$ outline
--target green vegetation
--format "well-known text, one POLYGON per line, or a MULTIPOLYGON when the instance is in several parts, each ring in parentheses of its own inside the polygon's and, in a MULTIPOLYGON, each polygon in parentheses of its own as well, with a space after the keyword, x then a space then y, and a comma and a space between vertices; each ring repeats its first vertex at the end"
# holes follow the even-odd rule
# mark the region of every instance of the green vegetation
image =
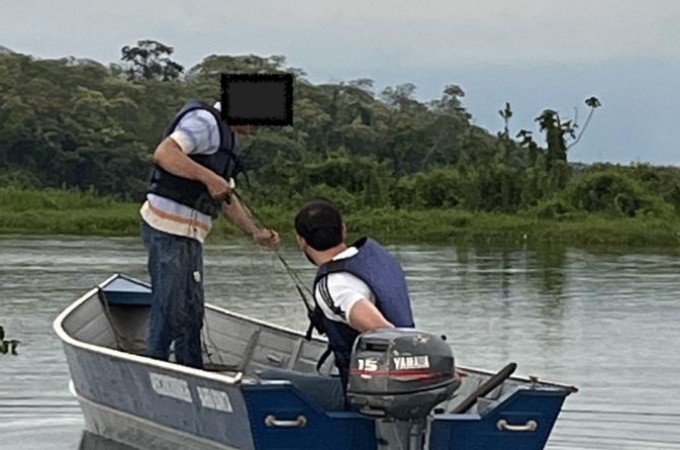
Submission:
MULTIPOLYGON (((566 194, 565 199, 559 198, 541 204, 534 208, 517 213, 471 212, 455 208, 419 209, 397 209, 393 207, 349 210, 346 219, 352 237, 368 234, 392 243, 441 243, 510 244, 563 243, 579 246, 602 245, 630 245, 661 246, 680 244, 680 221, 674 220, 672 212, 662 208, 662 216, 641 212, 638 217, 628 217, 616 208, 621 202, 596 213, 586 213, 572 204, 566 194)), ((13 188, 0 188, 0 233, 31 234, 139 236, 139 203, 120 202, 110 197, 99 197, 90 192, 55 190, 20 190, 13 188)), ((292 225, 295 209, 292 204, 288 206, 261 206, 255 212, 268 225, 282 231, 287 242, 292 243, 293 230, 292 225)), ((228 237, 241 237, 242 233, 225 221, 219 221, 209 239, 219 240, 228 237)))
POLYGON ((0 233, 11 234, 60 234, 83 235, 128 235, 139 233, 140 227, 138 211, 139 205, 121 202, 109 197, 96 196, 93 191, 83 192, 75 189, 65 190, 46 189, 42 190, 28 190, 9 187, 0 189, 0 233))
MULTIPOLYGON (((236 72, 289 72, 295 74, 294 127, 278 128, 261 127, 241 141, 248 173, 238 180, 239 191, 268 224, 289 233, 295 209, 309 197, 323 195, 340 204, 354 233, 368 233, 393 242, 502 241, 557 241, 578 244, 611 243, 657 245, 677 245, 680 210, 680 169, 639 164, 627 166, 604 164, 585 166, 568 163, 568 150, 579 141, 600 103, 594 96, 584 101, 590 112, 583 126, 549 108, 537 115, 538 132, 545 136, 545 146, 538 144, 530 130, 511 131, 512 108, 509 102, 499 113, 505 127, 495 135, 474 125, 462 102, 464 91, 454 83, 445 87, 440 99, 422 103, 414 98, 415 86, 409 83, 374 92, 372 80, 361 79, 331 84, 313 85, 301 69, 286 66, 284 57, 211 55, 187 71, 171 59, 173 48, 154 41, 142 41, 121 50, 121 64, 103 65, 95 61, 74 59, 40 60, 21 54, 0 54, 0 234, 138 235, 139 227, 138 210, 144 195, 151 166, 151 155, 170 119, 187 99, 196 97, 211 102, 219 98, 219 73, 236 72)), ((220 222, 212 238, 239 233, 220 222)))

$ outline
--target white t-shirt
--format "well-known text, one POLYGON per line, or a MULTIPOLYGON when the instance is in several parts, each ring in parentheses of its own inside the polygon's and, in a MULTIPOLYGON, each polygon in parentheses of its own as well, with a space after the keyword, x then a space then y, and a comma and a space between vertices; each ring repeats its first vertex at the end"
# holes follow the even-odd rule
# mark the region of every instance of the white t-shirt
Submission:
POLYGON ((174 139, 186 154, 198 155, 201 154, 208 155, 216 153, 219 149, 220 143, 220 134, 219 125, 211 113, 202 109, 197 109, 185 114, 175 128, 170 137, 174 139))
MULTIPOLYGON (((147 200, 142 206, 140 213, 143 219, 151 226, 167 233, 196 239, 203 243, 212 227, 212 218, 194 209, 164 197, 148 193, 147 200)), ((170 136, 187 155, 208 155, 216 153, 220 146, 220 134, 219 125, 212 114, 205 110, 197 109, 184 115, 170 136)))
MULTIPOLYGON (((375 305, 375 297, 373 293, 366 283, 356 276, 346 272, 332 273, 322 279, 317 285, 315 292, 315 296, 317 303, 326 317, 331 320, 347 324, 349 324, 349 318, 352 307, 361 299, 366 299, 375 305)), ((358 249, 354 247, 349 247, 334 257, 333 260, 337 260, 347 258, 358 254, 358 249)))

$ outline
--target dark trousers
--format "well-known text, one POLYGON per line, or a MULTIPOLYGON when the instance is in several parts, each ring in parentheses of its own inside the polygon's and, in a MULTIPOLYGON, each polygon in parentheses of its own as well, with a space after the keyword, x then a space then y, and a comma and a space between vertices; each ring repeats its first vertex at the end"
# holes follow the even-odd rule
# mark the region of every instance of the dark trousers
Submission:
POLYGON ((169 234, 155 229, 143 222, 142 229, 142 238, 148 253, 148 266, 152 287, 152 303, 150 312, 147 356, 168 361, 170 352, 170 346, 174 342, 175 361, 179 364, 197 368, 203 368, 203 362, 201 346, 201 333, 204 316, 203 266, 202 244, 197 240, 169 234))

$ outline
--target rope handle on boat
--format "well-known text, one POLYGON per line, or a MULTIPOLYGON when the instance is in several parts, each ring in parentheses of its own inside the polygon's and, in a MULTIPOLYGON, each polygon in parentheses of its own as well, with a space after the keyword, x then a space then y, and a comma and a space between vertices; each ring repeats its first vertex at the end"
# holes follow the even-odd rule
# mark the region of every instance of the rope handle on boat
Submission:
POLYGON ((502 419, 497 422, 497 429, 502 430, 516 432, 531 431, 535 431, 538 427, 538 423, 534 420, 528 420, 525 424, 521 425, 512 425, 508 423, 505 419, 502 419))
POLYGON ((265 424, 268 426, 282 427, 293 428, 298 428, 306 426, 307 420, 305 416, 300 415, 294 420, 280 420, 272 415, 268 415, 265 419, 265 424))

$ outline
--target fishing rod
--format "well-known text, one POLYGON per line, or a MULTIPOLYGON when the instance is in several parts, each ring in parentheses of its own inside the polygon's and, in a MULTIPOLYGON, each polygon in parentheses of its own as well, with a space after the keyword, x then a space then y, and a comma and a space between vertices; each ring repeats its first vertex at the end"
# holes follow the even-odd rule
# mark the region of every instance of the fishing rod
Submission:
MULTIPOLYGON (((313 300, 314 295, 310 289, 305 284, 295 269, 293 269, 280 252, 278 248, 270 247, 280 262, 291 279, 305 306, 310 324, 305 335, 306 340, 311 340, 313 330, 316 329, 318 333, 322 335, 326 333, 325 327, 323 325, 322 314, 320 310, 315 306, 314 301, 308 298, 307 293, 313 300)), ((245 211, 249 214, 263 227, 269 229, 264 220, 256 213, 252 207, 246 206, 241 197, 235 190, 231 192, 240 202, 245 211)))

